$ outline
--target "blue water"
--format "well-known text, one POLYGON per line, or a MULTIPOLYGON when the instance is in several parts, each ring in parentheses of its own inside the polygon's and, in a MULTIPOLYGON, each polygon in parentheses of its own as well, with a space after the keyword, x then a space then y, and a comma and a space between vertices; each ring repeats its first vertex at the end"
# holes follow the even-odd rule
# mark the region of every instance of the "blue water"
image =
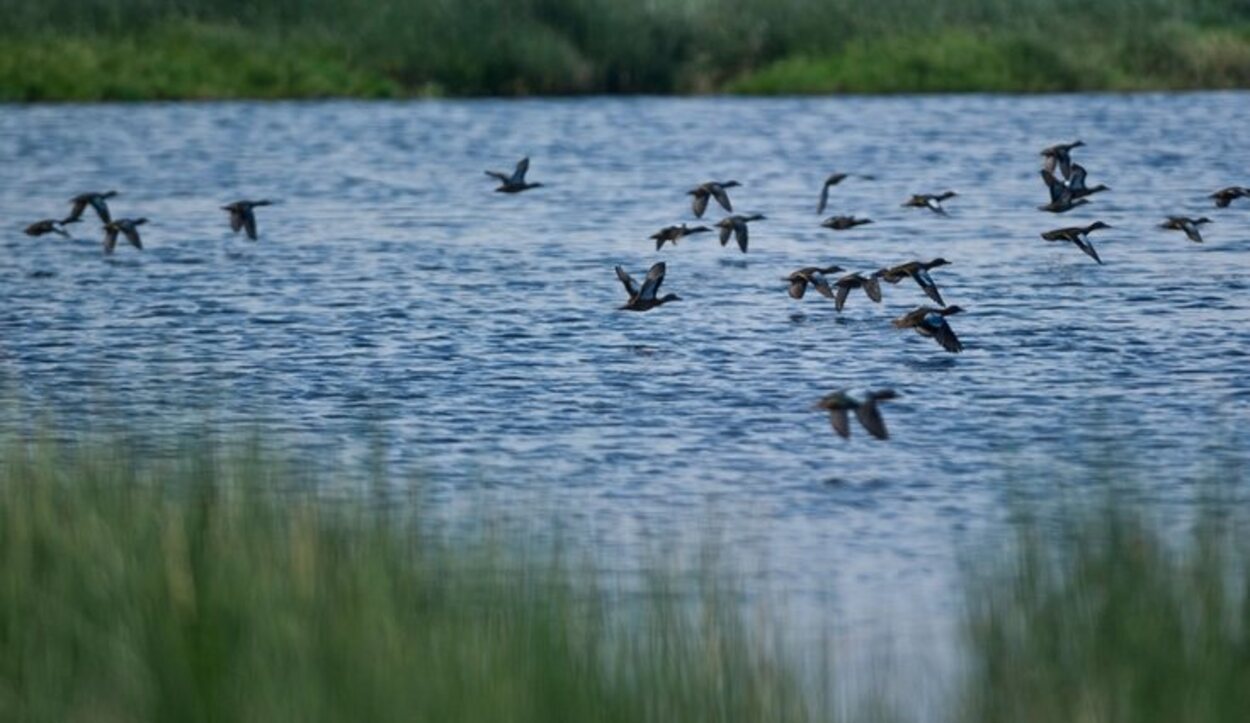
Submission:
POLYGON ((799 99, 616 99, 386 103, 263 103, 0 107, 0 386, 14 401, 0 415, 4 427, 26 427, 48 411, 62 428, 119 423, 133 431, 258 424, 269 440, 328 455, 357 455, 383 440, 400 488, 419 472, 436 504, 493 497, 580 532, 603 557, 627 559, 662 535, 704 544, 710 528, 722 552, 784 594, 811 594, 850 624, 920 625, 952 616, 950 586, 961 541, 992 533, 1010 494, 1045 499, 1058 483, 1110 449, 1158 499, 1183 505, 1214 459, 1241 450, 1250 403, 1250 200, 1216 210, 1205 195, 1227 184, 1250 184, 1250 152, 1239 129, 1250 115, 1250 93, 1176 95, 799 99), (956 357, 888 320, 928 300, 913 283, 887 286, 881 306, 855 292, 842 315, 815 293, 793 302, 779 277, 800 266, 833 263, 860 270, 940 255, 954 263, 933 273, 947 300, 968 310, 950 321, 967 349, 956 357), (657 252, 646 236, 670 222, 693 221, 684 191, 702 180, 733 178, 736 209, 761 213, 746 256, 704 234, 657 252), (71 194, 117 188, 114 215, 149 217, 143 253, 124 245, 103 257, 94 221, 77 227, 77 241, 22 236, 26 222, 66 212, 71 194), (1034 210, 1048 198, 1037 172, 1041 146, 1079 138, 1088 144, 1073 155, 1113 191, 1062 217, 1034 210), (855 425, 849 442, 837 438, 812 402, 841 386, 891 386, 902 395, 882 408, 893 438, 878 443, 855 425), (657 258, 669 262, 665 287, 685 300, 641 315, 616 311, 625 298, 612 270, 619 262, 639 277, 657 258), (843 234, 821 229, 815 208, 821 181, 835 169, 859 175, 834 189, 830 212, 870 216, 875 224, 843 234), (270 197, 282 203, 259 210, 260 242, 230 235, 220 205, 241 197, 270 197), (1093 235, 1104 267, 1070 245, 1045 243, 1041 231, 1097 219, 1115 227, 1093 235), (483 169, 507 170, 523 154, 533 157, 530 178, 548 186, 519 196, 496 194, 483 169), (1211 216, 1203 246, 1156 226, 1171 213, 1211 216), (945 218, 899 205, 911 192, 958 190, 945 218))

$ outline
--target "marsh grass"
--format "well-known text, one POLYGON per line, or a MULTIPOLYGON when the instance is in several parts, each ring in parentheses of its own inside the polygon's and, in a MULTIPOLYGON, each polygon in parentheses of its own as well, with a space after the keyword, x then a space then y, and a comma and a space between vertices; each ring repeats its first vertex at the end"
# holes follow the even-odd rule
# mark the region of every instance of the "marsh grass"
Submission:
POLYGON ((1250 83, 1250 6, 1241 0, 933 0, 543 0, 388 0, 364 4, 348 0, 249 2, 245 0, 0 0, 0 100, 357 96, 707 92, 725 90, 750 93, 1053 90, 1243 87, 1250 83))

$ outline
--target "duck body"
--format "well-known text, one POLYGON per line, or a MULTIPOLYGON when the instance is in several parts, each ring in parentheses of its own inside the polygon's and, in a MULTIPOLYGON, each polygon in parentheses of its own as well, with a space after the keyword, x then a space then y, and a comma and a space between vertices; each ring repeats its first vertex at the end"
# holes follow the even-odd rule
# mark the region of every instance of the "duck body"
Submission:
POLYGON ((677 241, 689 235, 710 231, 711 229, 706 226, 687 227, 684 223, 679 226, 668 226, 653 234, 649 238, 656 241, 656 251, 660 250, 666 242, 671 243, 676 247, 677 241))
POLYGON ((71 213, 64 219, 63 223, 79 221, 87 206, 91 206, 95 211, 102 222, 106 224, 111 223, 111 215, 106 201, 118 195, 116 191, 111 190, 104 192, 89 192, 80 194, 70 199, 71 213))
POLYGON ((857 226, 873 223, 871 219, 862 219, 851 216, 833 216, 822 221, 821 226, 833 230, 848 230, 857 226))
POLYGON ((657 262, 649 270, 641 286, 637 285, 631 276, 619 265, 615 267, 616 274, 627 292, 629 297, 627 303, 619 308, 623 310, 636 311, 646 311, 672 301, 677 301, 681 298, 675 294, 668 294, 662 297, 658 297, 658 291, 664 279, 667 265, 663 262, 657 262))
POLYGON ((74 223, 78 220, 68 220, 44 219, 31 224, 24 229, 25 234, 32 237, 39 237, 50 233, 54 233, 66 238, 70 238, 72 236, 65 230, 64 226, 69 223, 74 223))
POLYGON ((115 250, 119 233, 124 236, 132 246, 139 250, 143 249, 138 227, 149 222, 146 218, 129 219, 125 218, 120 218, 105 224, 104 248, 105 254, 111 254, 115 250))
POLYGON ((530 183, 525 180, 530 164, 530 159, 526 156, 517 163, 511 175, 495 171, 485 171, 485 174, 500 181, 501 185, 495 189, 496 192, 512 194, 518 193, 535 188, 541 187, 543 183, 530 183))
POLYGON ((903 207, 911 207, 926 208, 935 213, 942 215, 947 215, 941 203, 959 195, 953 191, 946 191, 938 194, 913 194, 907 201, 902 204, 903 207))
POLYGON ((806 267, 793 272, 782 279, 789 283, 788 292, 790 297, 796 299, 802 299, 809 284, 815 288, 822 296, 833 299, 835 295, 825 276, 831 274, 843 271, 842 267, 834 265, 827 267, 806 267))
POLYGON ((1227 208, 1235 200, 1241 198, 1250 198, 1250 188, 1238 186, 1231 186, 1219 190, 1209 196, 1215 201, 1215 205, 1220 208, 1227 208))
POLYGON ((957 353, 963 350, 962 344, 946 320, 946 317, 964 311, 960 306, 951 306, 944 308, 937 308, 922 306, 896 319, 892 322, 895 328, 902 329, 913 328, 920 334, 934 339, 948 352, 957 353))
POLYGON ((895 399, 898 395, 893 389, 861 391, 841 389, 824 396, 812 408, 830 412, 831 426, 837 435, 845 439, 850 437, 849 413, 854 412, 861 425, 873 437, 880 440, 888 439, 888 433, 878 407, 880 401, 895 399))
POLYGON ((879 271, 880 279, 892 284, 896 284, 904 279, 909 278, 913 279, 929 298, 941 305, 945 306, 939 290, 929 273, 932 269, 951 264, 945 258, 938 258, 928 262, 923 262, 916 260, 879 271))
POLYGON ((1067 241, 1075 245, 1082 251, 1100 264, 1103 263, 1088 237, 1093 231, 1112 228, 1100 220, 1088 226, 1082 227, 1068 227, 1053 230, 1040 234, 1044 240, 1053 242, 1060 241, 1067 241))
POLYGON ((1086 198, 1076 198, 1072 189, 1066 184, 1056 178, 1052 172, 1046 169, 1041 169, 1040 174, 1049 191, 1051 202, 1037 208, 1041 210, 1056 213, 1064 213, 1078 206, 1088 203, 1086 198))
POLYGON ((879 280, 881 272, 879 271, 871 275, 865 276, 858 272, 851 273, 840 278, 833 284, 836 288, 835 307, 837 311, 841 312, 850 293, 854 289, 862 289, 873 302, 880 303, 882 298, 879 280))
POLYGON ((731 235, 735 238, 742 253, 746 253, 748 249, 749 234, 748 223, 767 218, 761 214, 743 215, 734 214, 718 221, 715 225, 719 230, 719 239, 722 246, 727 244, 731 235))
POLYGON ((1166 229, 1183 231, 1190 240, 1196 243, 1204 242, 1199 229, 1200 225, 1211 223, 1210 218, 1202 217, 1196 219, 1180 216, 1169 216, 1165 222, 1160 225, 1161 228, 1166 229))
POLYGON ((272 201, 263 199, 258 201, 244 200, 239 200, 221 207, 230 214, 230 224, 232 232, 237 234, 240 230, 244 231, 249 239, 255 241, 258 237, 254 208, 272 205, 272 201))
POLYGON ((714 198, 726 212, 733 213, 732 204, 727 193, 727 189, 742 185, 734 180, 721 182, 711 181, 703 183, 688 191, 687 195, 692 195, 692 211, 697 218, 702 218, 708 205, 709 199, 714 198))
POLYGON ((1044 158, 1044 169, 1052 173, 1058 168, 1065 179, 1070 177, 1072 169, 1070 154, 1072 150, 1085 145, 1083 141, 1078 140, 1071 143, 1057 144, 1042 150, 1040 155, 1044 158))

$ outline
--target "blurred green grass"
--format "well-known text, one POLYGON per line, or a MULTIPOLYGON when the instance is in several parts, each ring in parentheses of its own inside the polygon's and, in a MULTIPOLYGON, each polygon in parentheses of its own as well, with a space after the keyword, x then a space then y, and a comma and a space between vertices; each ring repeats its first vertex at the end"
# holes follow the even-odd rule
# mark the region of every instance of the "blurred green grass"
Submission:
POLYGON ((0 0, 0 100, 102 100, 149 98, 400 97, 430 95, 719 92, 764 93, 1110 90, 1247 87, 1250 83, 1250 5, 1243 0, 874 0, 470 0, 456 4, 431 0, 307 0, 0 0))

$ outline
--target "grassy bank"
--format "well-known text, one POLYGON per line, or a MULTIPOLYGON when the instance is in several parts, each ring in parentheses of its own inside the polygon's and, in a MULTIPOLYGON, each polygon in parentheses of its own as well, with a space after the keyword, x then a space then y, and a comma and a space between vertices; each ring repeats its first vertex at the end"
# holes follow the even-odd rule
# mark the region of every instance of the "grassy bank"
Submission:
MULTIPOLYGON (((591 566, 569 563, 566 551, 519 544, 501 531, 490 545, 434 533, 419 504, 369 505, 367 490, 347 501, 312 496, 306 476, 257 452, 197 449, 155 463, 120 446, 7 445, 0 464, 0 719, 18 721, 558 721, 832 721, 837 703, 807 687, 828 671, 802 671, 775 642, 768 609, 746 612, 721 568, 657 572, 651 585, 624 595, 591 566)), ((1208 513, 1185 522, 1186 534, 1115 494, 1072 501, 1057 514, 1017 518, 1014 544, 971 548, 964 583, 968 605, 963 629, 966 676, 956 681, 948 710, 921 711, 924 721, 1102 722, 1238 721, 1250 704, 1250 548, 1240 516, 1242 473, 1228 472, 1208 513)), ((908 696, 884 678, 862 702, 868 711, 889 711, 908 696)), ((893 719, 874 712, 849 718, 859 721, 893 719)), ((818 657, 837 660, 847 651, 836 649, 818 657)))
POLYGON ((1221 88, 1250 86, 1250 6, 1236 0, 968 0, 833 0, 473 0, 463 3, 399 0, 362 5, 346 0, 247 2, 240 0, 181 0, 173 4, 140 0, 0 0, 0 100, 97 100, 153 98, 394 97, 437 95, 714 92, 780 93, 1221 88))

